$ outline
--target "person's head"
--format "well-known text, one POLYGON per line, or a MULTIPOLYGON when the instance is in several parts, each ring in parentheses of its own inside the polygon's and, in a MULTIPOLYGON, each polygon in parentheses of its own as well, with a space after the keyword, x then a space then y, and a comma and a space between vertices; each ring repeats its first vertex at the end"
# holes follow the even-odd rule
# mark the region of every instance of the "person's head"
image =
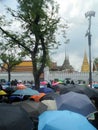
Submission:
POLYGON ((18 80, 18 83, 22 83, 22 80, 18 80))

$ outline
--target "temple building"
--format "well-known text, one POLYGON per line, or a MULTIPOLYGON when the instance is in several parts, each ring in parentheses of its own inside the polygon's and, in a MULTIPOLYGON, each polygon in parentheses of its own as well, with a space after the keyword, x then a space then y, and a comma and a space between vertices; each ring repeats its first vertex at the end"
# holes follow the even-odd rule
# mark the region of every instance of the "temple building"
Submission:
MULTIPOLYGON (((15 66, 11 71, 14 72, 32 72, 32 61, 22 61, 22 62, 15 66)), ((7 67, 5 63, 4 63, 2 67, 2 70, 0 71, 6 71, 5 67, 6 68, 7 67)))
POLYGON ((62 70, 66 72, 73 72, 74 70, 75 69, 71 66, 73 65, 70 65, 69 59, 70 58, 65 55, 65 58, 63 63, 61 69, 62 70))
POLYGON ((20 64, 16 65, 14 69, 13 68, 13 72, 32 72, 32 61, 30 60, 28 61, 22 61, 20 64))
POLYGON ((82 62, 81 72, 89 72, 89 65, 87 57, 86 50, 84 53, 83 64, 82 62))
POLYGON ((73 69, 72 65, 70 65, 69 59, 66 55, 66 52, 65 54, 65 58, 63 64, 61 66, 57 66, 57 63, 56 62, 52 62, 50 69, 50 70, 55 71, 64 71, 69 73, 74 72, 74 67, 73 69))

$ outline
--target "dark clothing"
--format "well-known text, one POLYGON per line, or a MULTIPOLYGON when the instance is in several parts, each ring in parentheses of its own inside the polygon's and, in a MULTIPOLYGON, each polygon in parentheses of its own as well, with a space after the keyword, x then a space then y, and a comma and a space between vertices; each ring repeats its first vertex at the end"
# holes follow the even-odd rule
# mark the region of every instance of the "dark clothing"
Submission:
POLYGON ((75 85, 73 84, 75 84, 73 80, 72 79, 71 84, 75 85))
POLYGON ((3 89, 1 83, 0 86, 0 90, 2 90, 3 89))

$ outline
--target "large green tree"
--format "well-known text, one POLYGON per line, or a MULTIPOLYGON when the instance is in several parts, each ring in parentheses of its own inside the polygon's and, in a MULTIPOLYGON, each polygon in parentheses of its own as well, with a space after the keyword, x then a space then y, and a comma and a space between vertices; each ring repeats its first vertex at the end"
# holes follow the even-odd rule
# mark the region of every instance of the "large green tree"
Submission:
MULTIPOLYGON (((2 26, 0 28, 1 31, 3 36, 5 36, 11 39, 14 42, 11 42, 11 45, 15 46, 16 44, 19 45, 20 49, 22 49, 22 51, 26 52, 27 55, 31 58, 33 66, 33 70, 32 68, 35 84, 37 90, 39 87, 39 80, 41 73, 42 73, 47 61, 47 57, 49 56, 49 50, 50 50, 55 47, 58 47, 60 43, 56 42, 56 37, 55 33, 58 27, 58 23, 60 22, 60 18, 58 16, 58 11, 59 7, 57 3, 52 0, 17 0, 18 2, 18 6, 16 11, 9 9, 8 9, 11 14, 12 17, 13 15, 12 21, 13 19, 19 21, 21 24, 21 30, 20 32, 16 32, 10 29, 5 29, 5 24, 2 26)), ((3 19, 1 17, 1 24, 3 19)), ((9 23, 10 25, 12 24, 10 23, 9 23)))

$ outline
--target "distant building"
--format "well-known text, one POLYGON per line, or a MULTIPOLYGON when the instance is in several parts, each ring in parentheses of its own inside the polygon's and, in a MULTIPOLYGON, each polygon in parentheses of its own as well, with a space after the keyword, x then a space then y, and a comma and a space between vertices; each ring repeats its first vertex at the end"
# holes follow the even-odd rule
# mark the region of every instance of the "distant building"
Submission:
MULTIPOLYGON (((20 64, 16 65, 12 71, 13 72, 21 72, 19 73, 24 72, 33 72, 33 67, 32 69, 33 65, 32 67, 32 61, 30 60, 26 61, 22 61, 20 64)), ((43 72, 40 76, 41 80, 42 78, 43 80, 44 74, 43 72)), ((5 69, 3 67, 1 71, 5 71, 7 70, 3 70, 5 69)), ((6 66, 5 63, 4 66, 6 66)))
POLYGON ((69 59, 65 54, 65 58, 62 66, 61 65, 61 70, 65 71, 66 72, 74 72, 74 69, 72 65, 70 65, 69 59))
MULTIPOLYGON (((14 72, 31 72, 32 70, 32 62, 30 61, 23 61, 17 65, 13 68, 14 69, 10 71, 14 72)), ((0 71, 6 71, 5 67, 6 69, 7 67, 8 66, 4 63, 2 66, 2 70, 0 71)))
POLYGON ((13 68, 13 72, 32 72, 32 66, 33 68, 32 63, 32 61, 30 60, 28 61, 22 61, 20 64, 16 65, 14 69, 13 68))
POLYGON ((89 72, 89 65, 86 52, 85 50, 83 61, 81 69, 81 72, 89 72))
POLYGON ((50 70, 55 71, 60 71, 71 72, 69 73, 74 72, 74 67, 73 69, 72 65, 70 65, 69 59, 65 54, 65 58, 63 64, 61 66, 57 66, 57 63, 56 62, 52 62, 51 65, 50 70))
MULTIPOLYGON (((70 72, 74 72, 74 67, 73 69, 72 65, 70 65, 69 59, 65 54, 65 58, 63 64, 60 66, 57 65, 57 62, 51 62, 50 68, 49 69, 53 71, 61 71, 70 72)), ((32 62, 31 60, 26 60, 28 61, 22 61, 20 64, 16 65, 12 71, 13 72, 33 72, 33 68, 31 67, 33 67, 32 62)), ((4 71, 6 70, 1 70, 4 71)))

